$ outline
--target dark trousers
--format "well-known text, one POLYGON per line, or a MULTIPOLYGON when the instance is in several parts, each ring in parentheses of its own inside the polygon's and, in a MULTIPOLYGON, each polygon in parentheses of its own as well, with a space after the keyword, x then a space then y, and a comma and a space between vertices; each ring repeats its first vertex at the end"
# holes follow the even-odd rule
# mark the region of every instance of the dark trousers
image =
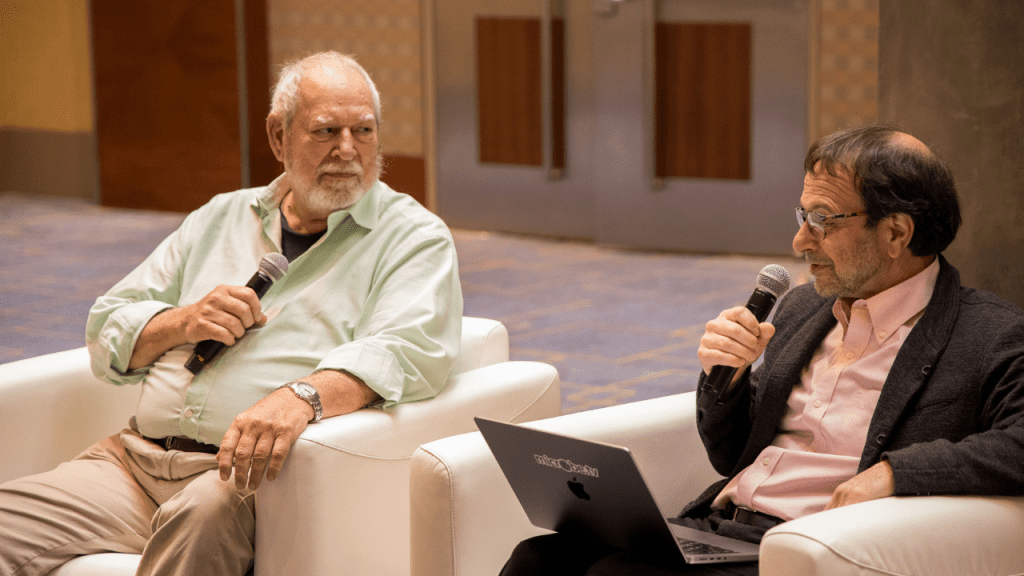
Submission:
MULTIPOLYGON (((677 555, 625 550, 605 545, 587 536, 568 533, 554 533, 525 540, 517 546, 500 574, 504 576, 735 576, 758 576, 758 562, 688 565, 677 555)), ((682 518, 680 523, 701 530, 758 544, 768 528, 748 525, 723 518, 719 511, 706 518, 682 518)))

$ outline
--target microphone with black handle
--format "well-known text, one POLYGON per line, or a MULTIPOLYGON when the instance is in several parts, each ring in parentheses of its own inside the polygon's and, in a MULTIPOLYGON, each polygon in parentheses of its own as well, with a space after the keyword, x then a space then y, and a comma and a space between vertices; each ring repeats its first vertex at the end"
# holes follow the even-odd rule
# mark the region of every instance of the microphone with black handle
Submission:
MULTIPOLYGON (((256 294, 257 298, 262 298, 274 282, 280 279, 286 272, 289 264, 286 257, 278 253, 269 253, 261 259, 258 270, 245 286, 252 289, 256 294)), ((220 341, 212 340, 205 340, 198 343, 184 366, 195 375, 216 356, 226 345, 220 341)))
MULTIPOLYGON (((752 312, 759 323, 765 320, 774 306, 778 298, 788 290, 790 283, 790 275, 784 267, 774 264, 770 264, 762 269, 758 275, 756 287, 745 307, 752 312)), ((711 370, 700 389, 701 393, 697 401, 698 408, 706 411, 714 405, 729 385, 735 375, 737 368, 728 366, 716 365, 711 370)))

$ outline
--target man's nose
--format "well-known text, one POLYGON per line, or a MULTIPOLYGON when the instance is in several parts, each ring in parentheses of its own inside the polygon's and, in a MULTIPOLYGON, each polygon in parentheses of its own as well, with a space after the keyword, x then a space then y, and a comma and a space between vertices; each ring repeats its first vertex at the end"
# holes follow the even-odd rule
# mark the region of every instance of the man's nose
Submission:
POLYGON ((349 128, 342 128, 339 133, 336 144, 331 153, 344 161, 352 160, 356 155, 355 142, 353 134, 349 128))
POLYGON ((803 222, 800 226, 793 240, 792 247, 798 253, 802 253, 817 246, 817 242, 810 229, 810 225, 806 222, 803 222))

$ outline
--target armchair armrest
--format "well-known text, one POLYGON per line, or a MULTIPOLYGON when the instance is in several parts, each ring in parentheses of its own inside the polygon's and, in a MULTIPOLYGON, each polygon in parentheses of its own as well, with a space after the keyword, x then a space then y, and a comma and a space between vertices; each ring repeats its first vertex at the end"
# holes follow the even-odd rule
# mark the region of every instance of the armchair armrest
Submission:
MULTIPOLYGON (((530 523, 478 431, 425 444, 413 456, 410 486, 412 576, 450 576, 470 574, 497 574, 516 544, 521 540, 545 532, 530 523)), ((664 513, 672 516, 709 485, 720 478, 711 467, 696 431, 694 393, 687 393, 557 417, 527 424, 536 428, 629 447, 664 513)))
POLYGON ((782 524, 766 533, 760 549, 760 574, 770 576, 848 576, 870 574, 917 574, 933 576, 971 576, 1024 574, 1024 553, 1021 548, 1024 535, 1024 497, 934 496, 880 499, 814 514, 782 524))
POLYGON ((443 392, 431 400, 401 405, 389 410, 369 409, 310 425, 295 443, 278 479, 262 484, 257 497, 256 575, 297 573, 308 574, 404 574, 409 572, 409 468, 412 455, 420 444, 476 429, 472 418, 477 415, 514 422, 559 415, 561 408, 560 387, 557 371, 550 365, 534 362, 504 362, 453 375, 443 392))

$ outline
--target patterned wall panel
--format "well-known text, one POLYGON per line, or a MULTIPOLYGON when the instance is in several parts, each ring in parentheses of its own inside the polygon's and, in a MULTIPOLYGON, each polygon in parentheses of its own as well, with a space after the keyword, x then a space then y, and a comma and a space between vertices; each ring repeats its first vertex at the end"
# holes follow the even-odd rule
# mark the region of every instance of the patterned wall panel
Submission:
POLYGON ((381 94, 382 112, 381 140, 385 154, 421 156, 423 152, 420 39, 420 0, 268 0, 270 62, 274 79, 283 63, 323 50, 333 50, 353 56, 367 69, 381 94))
POLYGON ((812 107, 810 122, 813 140, 842 128, 878 121, 878 50, 879 0, 817 0, 814 4, 814 34, 812 42, 812 107))

